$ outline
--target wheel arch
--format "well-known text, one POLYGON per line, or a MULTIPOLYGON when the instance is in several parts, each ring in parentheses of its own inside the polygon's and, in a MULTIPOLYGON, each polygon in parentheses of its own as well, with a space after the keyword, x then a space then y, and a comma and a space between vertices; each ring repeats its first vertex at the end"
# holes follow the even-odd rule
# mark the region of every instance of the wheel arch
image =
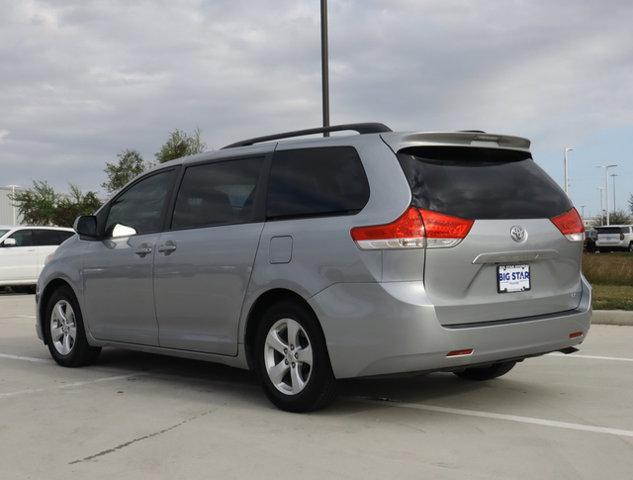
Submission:
POLYGON ((44 343, 48 345, 48 335, 46 335, 45 324, 46 312, 45 310, 49 300, 55 291, 62 287, 68 287, 73 293, 77 302, 79 297, 70 282, 60 277, 57 277, 50 281, 45 287, 40 296, 38 307, 38 321, 39 321, 44 343))
POLYGON ((286 288, 275 288, 264 292, 253 302, 247 316, 244 337, 244 344, 247 364, 249 369, 253 370, 254 366, 253 357, 253 343, 256 335, 258 323, 264 311, 268 308, 276 303, 283 301, 292 301, 304 307, 313 314, 324 338, 325 336, 319 318, 314 310, 306 299, 294 291, 286 288))

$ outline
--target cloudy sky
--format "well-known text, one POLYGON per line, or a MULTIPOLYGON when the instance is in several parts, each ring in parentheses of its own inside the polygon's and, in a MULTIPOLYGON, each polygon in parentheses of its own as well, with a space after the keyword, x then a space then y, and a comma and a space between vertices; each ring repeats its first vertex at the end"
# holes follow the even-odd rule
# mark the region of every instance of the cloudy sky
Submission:
MULTIPOLYGON (((63 189, 69 181, 96 190, 104 179, 102 166, 124 148, 136 148, 150 161, 172 128, 200 129, 209 148, 218 148, 239 138, 320 125, 320 49, 318 0, 22 1, 0 0, 0 184, 29 185, 33 179, 43 179, 63 189)), ((601 177, 596 163, 618 163, 617 191, 619 208, 633 191, 633 3, 629 0, 575 1, 481 0, 330 0, 331 122, 382 121, 396 130, 476 129, 531 137, 535 157, 557 181, 562 182, 562 150, 567 144, 575 149, 570 155, 571 197, 589 213, 598 211, 601 177)))

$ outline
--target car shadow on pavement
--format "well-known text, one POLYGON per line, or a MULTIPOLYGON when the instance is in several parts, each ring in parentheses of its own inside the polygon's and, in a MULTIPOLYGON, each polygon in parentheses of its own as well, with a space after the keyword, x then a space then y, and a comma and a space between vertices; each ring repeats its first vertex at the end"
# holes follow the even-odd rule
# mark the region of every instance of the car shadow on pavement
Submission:
MULTIPOLYGON (((462 408, 476 408, 467 401, 470 396, 480 409, 482 402, 494 398, 494 404, 487 408, 498 409, 531 403, 548 394, 546 387, 515 378, 512 371, 507 377, 486 382, 477 382, 462 380, 450 373, 419 374, 340 380, 338 387, 339 395, 333 405, 319 413, 323 415, 343 415, 389 407, 389 402, 405 402, 441 405, 459 399, 462 408)), ((148 375, 149 379, 170 387, 160 392, 166 395, 176 391, 179 396, 185 390, 208 393, 218 393, 258 407, 273 408, 267 401, 261 389, 256 375, 252 372, 213 363, 111 348, 106 348, 101 355, 96 366, 148 375)))

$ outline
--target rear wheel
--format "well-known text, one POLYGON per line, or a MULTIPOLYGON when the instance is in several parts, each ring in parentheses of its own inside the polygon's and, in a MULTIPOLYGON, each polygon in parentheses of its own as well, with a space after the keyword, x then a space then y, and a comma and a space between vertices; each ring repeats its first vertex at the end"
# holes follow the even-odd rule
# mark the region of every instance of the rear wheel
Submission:
POLYGON ((296 302, 284 301, 270 307, 263 315, 259 324, 254 349, 256 369, 267 397, 280 409, 295 412, 305 412, 322 408, 335 398, 335 383, 323 335, 314 314, 306 308, 296 302))
POLYGON ((633 252, 633 243, 632 241, 629 245, 628 250, 629 252, 633 252))
POLYGON ((454 372, 454 374, 461 378, 465 379, 478 381, 494 379, 507 373, 515 366, 516 362, 512 361, 508 362, 503 362, 484 367, 471 367, 461 371, 454 372))
POLYGON ((86 336, 81 313, 78 303, 70 287, 60 287, 49 298, 46 308, 44 330, 47 337, 47 342, 50 353, 54 360, 59 364, 66 367, 78 367, 93 363, 101 352, 101 347, 93 347, 89 345, 86 336))

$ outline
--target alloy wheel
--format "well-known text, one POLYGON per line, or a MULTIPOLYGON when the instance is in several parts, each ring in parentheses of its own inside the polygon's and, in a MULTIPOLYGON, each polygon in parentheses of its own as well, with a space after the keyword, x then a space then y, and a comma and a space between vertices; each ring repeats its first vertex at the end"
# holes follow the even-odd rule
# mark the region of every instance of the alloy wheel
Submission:
POLYGON ((67 300, 59 300, 54 306, 52 312, 50 322, 50 328, 51 342, 58 353, 62 355, 68 355, 74 347, 77 335, 77 326, 75 314, 71 305, 67 300))
POLYGON ((313 355, 311 342, 304 328, 295 320, 288 318, 283 318, 274 323, 269 330, 265 340, 264 353, 264 363, 268 377, 277 390, 287 395, 295 395, 301 392, 309 382, 313 366, 313 355))

